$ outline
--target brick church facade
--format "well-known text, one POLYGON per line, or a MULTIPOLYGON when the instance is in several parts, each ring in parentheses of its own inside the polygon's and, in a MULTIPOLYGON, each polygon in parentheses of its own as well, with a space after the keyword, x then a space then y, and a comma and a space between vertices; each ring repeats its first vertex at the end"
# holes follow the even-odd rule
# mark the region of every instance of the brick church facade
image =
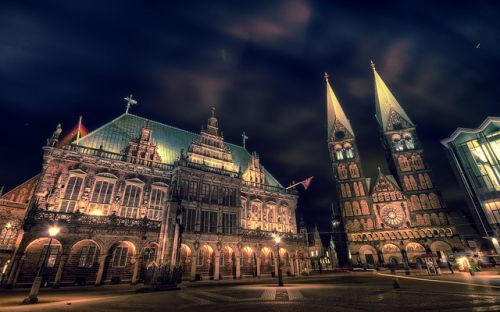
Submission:
POLYGON ((297 232, 295 210, 298 201, 295 189, 286 189, 261 165, 259 155, 255 152, 251 154, 243 147, 225 142, 213 110, 205 128, 197 134, 130 114, 127 112, 69 145, 60 146, 59 138, 61 131, 60 125, 43 148, 43 163, 41 173, 26 188, 21 202, 3 196, 0 204, 18 207, 22 213, 15 219, 17 232, 9 243, 10 249, 1 260, 6 264, 2 284, 10 286, 31 284, 39 267, 43 265, 43 280, 53 285, 95 284, 127 282, 136 283, 142 281, 147 268, 153 266, 181 267, 184 279, 215 279, 268 276, 277 275, 279 255, 284 274, 297 275, 308 270, 308 257, 305 237, 297 232), (60 233, 49 242, 47 230, 53 224, 61 228, 60 233), (272 237, 277 234, 282 237, 279 253, 272 237))
POLYGON ((423 265, 423 256, 432 254, 442 263, 447 261, 454 252, 464 250, 464 244, 450 216, 450 212, 433 182, 431 169, 424 160, 423 149, 418 137, 415 126, 388 88, 372 65, 375 78, 376 104, 376 118, 380 128, 381 140, 392 175, 384 174, 379 166, 378 176, 374 179, 365 176, 356 142, 356 136, 350 123, 333 91, 326 74, 328 123, 328 146, 336 183, 341 218, 347 239, 349 257, 353 265, 361 265, 371 267, 390 264, 403 265, 423 265))

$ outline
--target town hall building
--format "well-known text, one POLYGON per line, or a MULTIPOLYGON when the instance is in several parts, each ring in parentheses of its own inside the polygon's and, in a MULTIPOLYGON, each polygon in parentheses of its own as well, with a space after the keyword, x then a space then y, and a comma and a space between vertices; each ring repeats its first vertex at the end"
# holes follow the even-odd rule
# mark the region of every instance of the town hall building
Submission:
POLYGON ((199 133, 190 132, 128 113, 128 111, 86 135, 67 145, 61 145, 60 135, 62 130, 59 124, 44 148, 42 170, 36 177, 3 196, 0 204, 10 211, 23 211, 0 225, 9 229, 8 251, 2 260, 5 265, 1 283, 8 286, 31 284, 41 266, 44 283, 55 285, 77 285, 130 282, 137 283, 144 279, 145 271, 153 265, 181 269, 183 279, 193 280, 270 276, 277 276, 279 262, 284 274, 297 275, 307 271, 309 266, 306 237, 297 232, 296 216, 297 194, 293 188, 286 189, 262 166, 260 157, 256 152, 250 153, 243 147, 225 142, 213 109, 206 125, 199 133), (60 230, 57 235, 49 237, 48 228, 56 225, 60 230), (278 251, 274 236, 282 237, 278 251))

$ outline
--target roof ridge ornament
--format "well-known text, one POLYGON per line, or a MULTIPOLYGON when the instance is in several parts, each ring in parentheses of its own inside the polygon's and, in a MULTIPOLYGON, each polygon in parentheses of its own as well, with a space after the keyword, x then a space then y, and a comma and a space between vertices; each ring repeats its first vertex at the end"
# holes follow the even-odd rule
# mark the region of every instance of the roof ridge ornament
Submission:
POLYGON ((128 97, 122 98, 127 102, 126 106, 126 110, 125 114, 128 114, 130 107, 130 106, 135 105, 138 103, 137 100, 133 99, 133 95, 131 93, 128 97))

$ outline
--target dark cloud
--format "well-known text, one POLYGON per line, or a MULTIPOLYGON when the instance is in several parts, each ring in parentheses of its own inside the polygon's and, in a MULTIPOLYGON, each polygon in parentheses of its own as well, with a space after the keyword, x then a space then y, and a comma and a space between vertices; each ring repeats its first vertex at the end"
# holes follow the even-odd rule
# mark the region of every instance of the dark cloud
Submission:
POLYGON ((328 71, 335 90, 352 124, 358 139, 365 172, 369 176, 375 176, 377 166, 387 169, 375 119, 373 81, 369 60, 374 60, 380 73, 417 126, 436 179, 450 205, 460 207, 465 203, 438 140, 450 135, 456 127, 476 127, 487 115, 498 115, 500 91, 498 87, 500 10, 496 3, 417 2, 395 3, 380 1, 366 4, 298 1, 207 2, 63 1, 2 2, 0 10, 0 112, 3 118, 0 128, 3 136, 0 170, 2 181, 9 189, 40 170, 42 145, 59 121, 66 130, 74 125, 82 113, 86 127, 94 129, 124 111, 123 97, 132 92, 140 103, 132 109, 134 113, 196 132, 206 121, 211 106, 215 105, 226 140, 240 144, 243 130, 249 135, 248 148, 259 152, 263 163, 283 184, 313 175, 315 179, 307 192, 301 192, 299 209, 310 223, 317 222, 326 230, 334 186, 326 144, 326 120, 324 71, 328 71))

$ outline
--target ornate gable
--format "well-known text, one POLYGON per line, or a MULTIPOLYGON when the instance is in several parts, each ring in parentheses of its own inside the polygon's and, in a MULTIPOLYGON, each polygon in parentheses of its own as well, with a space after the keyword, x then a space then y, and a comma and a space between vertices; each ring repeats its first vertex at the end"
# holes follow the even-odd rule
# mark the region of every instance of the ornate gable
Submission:
POLYGON ((148 161, 161 162, 161 159, 159 155, 157 150, 158 148, 156 143, 152 138, 152 128, 146 126, 141 129, 141 133, 139 137, 135 139, 130 140, 128 145, 123 153, 127 156, 127 161, 132 163, 139 164, 144 164, 146 165, 148 161))

